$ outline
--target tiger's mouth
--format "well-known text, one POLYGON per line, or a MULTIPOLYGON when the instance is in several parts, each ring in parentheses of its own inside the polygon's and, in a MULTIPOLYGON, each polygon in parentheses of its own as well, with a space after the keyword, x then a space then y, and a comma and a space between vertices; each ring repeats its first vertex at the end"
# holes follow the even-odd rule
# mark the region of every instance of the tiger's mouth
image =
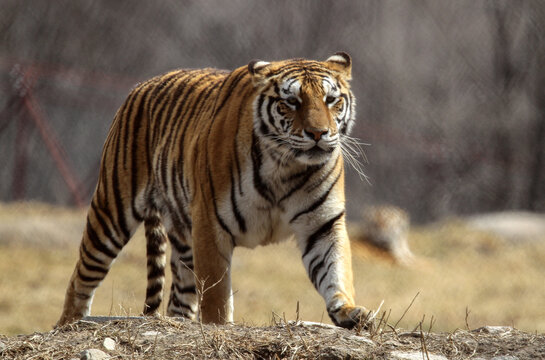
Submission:
POLYGON ((300 149, 294 149, 295 157, 298 158, 312 161, 312 162, 316 161, 320 162, 325 160, 330 157, 331 153, 335 150, 335 146, 322 147, 317 144, 312 147, 306 150, 300 149))

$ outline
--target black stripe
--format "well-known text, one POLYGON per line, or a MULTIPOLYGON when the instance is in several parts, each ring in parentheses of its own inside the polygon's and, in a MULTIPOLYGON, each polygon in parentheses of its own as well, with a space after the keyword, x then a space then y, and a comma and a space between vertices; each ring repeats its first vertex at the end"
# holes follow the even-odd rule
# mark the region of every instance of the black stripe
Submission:
POLYGON ((103 280, 104 276, 94 277, 85 275, 81 272, 81 268, 79 266, 77 272, 79 278, 84 282, 90 283, 94 283, 99 282, 103 280))
MULTIPOLYGON (((124 150, 129 150, 129 140, 134 140, 131 133, 133 129, 135 109, 137 114, 140 106, 138 105, 141 101, 142 97, 142 93, 146 93, 148 84, 147 82, 139 85, 131 94, 127 100, 126 105, 126 111, 123 112, 122 120, 123 132, 122 140, 124 141, 123 146, 124 150)), ((123 158, 123 168, 128 170, 128 151, 124 151, 122 154, 123 158)))
MULTIPOLYGON (((326 179, 328 179, 335 170, 337 167, 339 162, 342 157, 340 154, 336 159, 334 165, 329 169, 325 175, 319 177, 316 181, 311 184, 305 189, 307 193, 311 193, 314 190, 319 186, 323 184, 326 179)), ((321 165, 325 167, 325 163, 321 165)))
POLYGON ((323 274, 319 282, 316 282, 316 278, 320 270, 323 268, 332 249, 336 242, 332 242, 329 247, 326 251, 324 255, 319 254, 313 258, 309 265, 308 269, 310 278, 312 282, 318 291, 321 282, 327 273, 327 271, 323 274), (313 267, 313 263, 319 258, 323 259, 313 267))
POLYGON ((262 165, 262 158, 261 151, 257 142, 257 137, 254 131, 252 137, 252 141, 251 154, 253 169, 253 183, 255 188, 262 197, 266 200, 272 204, 274 196, 271 190, 264 182, 261 177, 260 173, 260 169, 262 165))
POLYGON ((101 241, 95 230, 92 227, 88 217, 87 222, 87 227, 86 227, 88 239, 90 240, 92 245, 96 250, 105 255, 111 258, 115 258, 117 255, 117 253, 110 249, 103 243, 101 241))
POLYGON ((183 287, 179 287, 178 283, 177 285, 176 283, 176 289, 179 294, 197 294, 195 285, 191 285, 183 287))
POLYGON ((169 232, 168 237, 172 246, 175 248, 178 253, 182 254, 187 252, 191 250, 191 247, 185 244, 179 240, 177 236, 170 233, 169 232))
POLYGON ((269 101, 267 105, 266 112, 267 110, 268 119, 267 119, 269 123, 273 126, 276 132, 277 133, 281 133, 281 132, 276 125, 274 121, 274 118, 272 112, 272 106, 273 104, 276 100, 272 98, 269 97, 269 101))
POLYGON ((278 202, 279 204, 283 201, 287 199, 297 191, 301 189, 308 181, 312 175, 314 175, 317 171, 323 167, 323 164, 319 165, 309 166, 305 171, 291 175, 286 179, 281 180, 286 183, 294 180, 303 176, 305 176, 297 182, 296 185, 291 188, 278 202))
POLYGON ((188 79, 178 86, 168 105, 168 110, 164 121, 168 124, 169 121, 176 121, 173 129, 164 129, 163 126, 163 122, 161 122, 161 133, 164 134, 168 130, 168 134, 166 140, 167 148, 173 146, 172 138, 178 133, 179 127, 183 125, 186 126, 188 121, 183 121, 185 117, 181 117, 181 113, 186 113, 194 101, 192 96, 199 85, 214 75, 211 73, 197 72, 195 73, 191 72, 190 75, 203 75, 196 79, 192 76, 188 76, 188 79))
MULTIPOLYGON (((129 120, 133 125, 131 131, 131 141, 132 139, 131 154, 131 205, 133 217, 139 222, 143 221, 143 216, 137 211, 135 201, 136 203, 138 188, 138 168, 141 164, 138 160, 138 156, 143 153, 139 149, 139 136, 141 129, 146 130, 148 126, 142 126, 143 120, 144 108, 147 98, 151 93, 146 89, 145 93, 141 94, 138 98, 137 110, 136 115, 129 120)), ((148 173, 148 169, 146 169, 146 173, 148 173)))
MULTIPOLYGON (((155 283, 147 287, 146 292, 146 298, 150 298, 156 296, 157 294, 162 292, 163 288, 163 284, 159 283, 155 283)), ((148 305, 150 304, 146 302, 147 306, 148 305)), ((160 299, 159 302, 160 304, 160 299)))
POLYGON ((239 82, 244 76, 248 74, 248 72, 244 70, 242 70, 233 78, 233 73, 232 73, 227 76, 220 89, 220 93, 222 93, 223 86, 227 83, 227 81, 232 79, 227 90, 226 89, 226 94, 222 100, 221 104, 214 110, 214 115, 218 114, 219 112, 227 102, 233 91, 239 82))
POLYGON ((120 193, 118 168, 118 164, 120 160, 120 148, 122 141, 120 133, 121 131, 121 123, 124 111, 119 111, 114 119, 114 123, 111 128, 110 132, 115 129, 111 144, 115 147, 112 151, 110 148, 104 150, 101 166, 102 182, 105 188, 104 197, 106 204, 105 208, 113 208, 110 212, 115 211, 117 219, 117 221, 112 221, 112 223, 116 228, 116 232, 120 235, 124 235, 127 239, 129 235, 124 215, 119 213, 123 210, 123 205, 119 195, 120 193), (109 164, 106 163, 106 153, 110 153, 113 158, 113 163, 110 171, 109 164), (111 191, 114 202, 112 205, 109 200, 110 198, 109 194, 111 191), (109 182, 110 178, 112 182, 110 190, 109 182))
MULTIPOLYGON (((116 141, 122 143, 122 148, 126 150, 126 142, 129 138, 129 125, 128 121, 130 121, 134 102, 142 88, 140 83, 136 88, 132 90, 123 105, 120 112, 118 112, 117 125, 117 130, 121 135, 116 141)), ((127 161, 126 158, 127 152, 125 151, 119 155, 123 158, 122 159, 123 166, 126 170, 126 165, 127 161)))
POLYGON ((146 315, 156 312, 155 311, 159 308, 162 299, 158 299, 151 303, 150 303, 146 301, 143 312, 145 316, 146 315))
POLYGON ((240 128, 240 121, 243 111, 247 108, 247 103, 251 97, 248 93, 243 95, 241 93, 242 98, 247 100, 243 104, 241 103, 238 110, 236 127, 236 131, 235 135, 233 139, 233 146, 235 166, 237 174, 237 179, 239 195, 242 197, 244 195, 242 185, 242 177, 241 173, 242 171, 239 156, 239 152, 237 144, 238 136, 240 128))
POLYGON ((323 268, 324 264, 325 264, 323 258, 312 270, 310 273, 310 269, 309 269, 311 281, 316 288, 317 290, 318 288, 318 287, 316 283, 316 278, 318 274, 319 271, 323 268))
POLYGON ((304 74, 312 73, 312 75, 319 77, 325 75, 330 77, 334 76, 320 65, 314 66, 316 64, 308 65, 295 64, 292 66, 283 67, 279 77, 284 81, 290 77, 298 77, 304 74))
POLYGON ((89 294, 77 292, 74 293, 76 297, 77 298, 81 300, 87 300, 92 296, 89 294))
POLYGON ((80 257, 84 258, 83 257, 82 255, 92 260, 97 263, 105 265, 105 262, 102 260, 96 257, 93 253, 88 250, 85 244, 86 243, 82 241, 81 243, 80 250, 80 257))
POLYGON ((181 300, 176 297, 175 293, 174 292, 170 299, 176 308, 181 308, 187 310, 192 313, 193 313, 193 309, 188 305, 183 303, 181 300))
POLYGON ((149 116, 151 131, 148 131, 148 137, 149 139, 147 149, 151 159, 154 152, 163 133, 161 130, 162 129, 161 122, 163 119, 162 115, 166 107, 165 105, 168 103, 171 92, 178 82, 179 80, 183 85, 189 81, 188 73, 180 71, 173 76, 172 79, 168 79, 168 84, 166 84, 162 87, 158 86, 158 88, 161 88, 162 92, 157 95, 154 104, 149 106, 149 116))
POLYGON ((321 257, 321 254, 317 254, 319 255, 314 256, 310 262, 309 261, 308 270, 309 275, 311 274, 313 267, 314 263, 321 257))
POLYGON ((160 78, 160 81, 155 87, 152 98, 150 98, 149 108, 149 115, 150 119, 154 117, 157 106, 162 103, 165 97, 169 95, 170 91, 177 81, 187 74, 187 73, 183 71, 179 71, 174 73, 169 76, 164 76, 160 78), (151 100, 155 100, 152 102, 151 100))
POLYGON ((92 272, 97 272, 102 274, 106 274, 108 271, 108 269, 106 268, 101 267, 92 265, 87 263, 83 257, 81 260, 81 262, 82 264, 87 271, 92 272))
MULTIPOLYGON (((263 115, 262 108, 264 101, 267 96, 265 95, 260 95, 257 106, 257 115, 259 122, 260 120, 260 124, 259 128, 262 134, 262 135, 266 136, 270 135, 271 131, 271 130, 268 123, 265 119, 263 115)), ((271 100, 267 105, 267 110, 271 104, 271 100)), ((272 126, 276 128, 273 124, 271 124, 272 126)))
POLYGON ((323 204, 327 198, 329 194, 338 181, 343 171, 339 171, 339 173, 334 180, 327 190, 323 193, 321 197, 307 208, 301 211, 291 218, 290 223, 294 222, 296 219, 302 215, 309 213, 315 210, 323 204))
POLYGON ((344 210, 325 223, 307 239, 307 244, 304 251, 303 256, 304 257, 311 251, 317 242, 323 237, 328 235, 332 230, 334 224, 338 220, 345 214, 344 210))
MULTIPOLYGON (((238 151, 236 141, 236 135, 235 137, 233 146, 234 150, 234 155, 235 165, 237 173, 237 179, 239 195, 242 197, 244 195, 242 187, 242 183, 241 168, 238 151)), ((238 134, 238 130, 237 128, 237 132, 238 134)))
POLYGON ((209 183, 214 211, 217 220, 223 230, 228 233, 231 238, 233 245, 235 245, 235 240, 233 234, 229 228, 225 223, 221 217, 218 211, 217 204, 217 200, 215 196, 215 192, 214 185, 211 174, 210 168, 208 167, 207 171, 209 183))
POLYGON ((320 279, 319 279, 317 287, 319 289, 323 281, 329 272, 331 268, 335 263, 331 261, 326 270, 320 279))
POLYGON ((147 278, 149 279, 153 279, 161 277, 161 278, 164 277, 165 273, 165 267, 163 266, 159 266, 148 259, 148 260, 147 264, 150 269, 147 274, 147 278))
POLYGON ((194 268, 193 259, 185 261, 184 260, 181 256, 179 259, 179 261, 183 263, 182 264, 183 269, 188 269, 192 271, 194 270, 194 268))
POLYGON ((240 230, 243 234, 247 231, 245 219, 244 218, 240 212, 237 204, 235 187, 236 187, 234 176, 232 170, 231 172, 231 202, 233 211, 240 230))
POLYGON ((117 214, 117 223, 121 232, 123 236, 123 243, 125 244, 128 240, 130 235, 124 213, 124 206, 122 201, 122 197, 123 191, 120 186, 119 177, 119 154, 119 149, 120 141, 116 141, 116 149, 113 156, 115 156, 114 158, 112 172, 112 189, 113 195, 115 202, 115 210, 117 214))
POLYGON ((148 237, 147 252, 147 256, 156 257, 157 257, 161 256, 165 254, 164 250, 160 249, 161 244, 162 246, 162 241, 153 241, 158 238, 160 237, 153 237, 155 238, 150 240, 148 239, 152 236, 146 234, 147 239, 148 237))
POLYGON ((192 253, 186 256, 181 256, 180 255, 179 260, 185 263, 188 263, 193 261, 193 257, 192 253))
POLYGON ((183 99, 185 98, 180 96, 183 94, 187 86, 191 81, 195 81, 194 77, 189 75, 198 75, 199 73, 186 72, 170 86, 169 85, 168 91, 165 91, 165 101, 158 105, 158 110, 154 114, 154 118, 157 123, 155 125, 153 138, 155 139, 154 144, 158 142, 160 138, 162 138, 165 132, 165 124, 172 119, 172 112, 175 106, 179 104, 179 99, 183 99), (172 88, 176 88, 172 93, 172 88), (166 115, 163 115, 165 111, 166 109, 166 115))
MULTIPOLYGON (((313 280, 314 285, 315 283, 316 289, 319 289, 323 280, 324 280, 329 271, 331 267, 334 262, 330 262, 326 270, 320 278, 316 284, 313 280)), ((329 256, 335 244, 335 242, 332 242, 329 247, 328 249, 323 256, 323 261, 326 262, 327 262, 329 256)))
POLYGON ((93 201, 91 203, 91 207, 94 213, 96 219, 99 223, 102 230, 102 231, 106 237, 110 239, 112 244, 119 250, 121 250, 123 246, 123 245, 114 240, 114 237, 111 231, 97 206, 95 205, 93 201))

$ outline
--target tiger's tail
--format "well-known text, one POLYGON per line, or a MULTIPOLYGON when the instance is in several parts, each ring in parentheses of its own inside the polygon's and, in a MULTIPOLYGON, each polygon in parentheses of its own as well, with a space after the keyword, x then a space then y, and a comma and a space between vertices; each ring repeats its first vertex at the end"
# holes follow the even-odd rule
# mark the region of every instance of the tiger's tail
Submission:
POLYGON ((145 304, 143 311, 144 315, 153 315, 157 314, 160 305, 163 299, 163 294, 165 278, 166 255, 167 243, 167 236, 166 231, 162 223, 158 212, 151 215, 144 220, 147 256, 147 284, 145 304))

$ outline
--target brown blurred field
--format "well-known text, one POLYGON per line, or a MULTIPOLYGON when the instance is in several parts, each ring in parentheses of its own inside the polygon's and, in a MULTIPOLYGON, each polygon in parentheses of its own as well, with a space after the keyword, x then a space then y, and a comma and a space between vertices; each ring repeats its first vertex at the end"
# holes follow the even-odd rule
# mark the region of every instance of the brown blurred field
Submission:
MULTIPOLYGON (((418 260, 412 267, 401 267, 370 254, 364 247, 354 246, 353 261, 357 302, 373 309, 379 308, 389 314, 389 322, 395 325, 418 292, 416 299, 398 326, 412 330, 424 317, 427 325, 433 316, 433 331, 450 331, 468 326, 474 328, 485 325, 510 325, 529 332, 545 332, 545 237, 540 241, 512 244, 490 235, 470 230, 459 221, 451 220, 441 224, 413 229, 410 234, 410 245, 418 260)), ((60 316, 65 289, 77 257, 77 250, 85 212, 33 203, 0 205, 0 333, 7 335, 49 330, 60 316)), ((233 288, 235 295, 235 321, 255 325, 269 325, 273 313, 294 320, 299 301, 299 317, 304 320, 329 322, 323 302, 306 277, 298 251, 292 242, 253 250, 236 249, 233 264, 233 288)), ((145 251, 143 233, 139 231, 120 256, 96 294, 92 312, 98 315, 138 315, 142 309, 145 289, 145 251)))

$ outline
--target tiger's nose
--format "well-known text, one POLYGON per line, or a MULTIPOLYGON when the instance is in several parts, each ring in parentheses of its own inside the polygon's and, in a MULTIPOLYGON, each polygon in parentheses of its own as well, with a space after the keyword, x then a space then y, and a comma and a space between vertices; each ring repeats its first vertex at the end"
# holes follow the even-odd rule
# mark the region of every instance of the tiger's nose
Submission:
POLYGON ((311 128, 304 129, 304 131, 305 133, 316 141, 319 141, 322 137, 324 135, 328 133, 329 131, 329 129, 325 128, 319 128, 309 127, 311 128))

